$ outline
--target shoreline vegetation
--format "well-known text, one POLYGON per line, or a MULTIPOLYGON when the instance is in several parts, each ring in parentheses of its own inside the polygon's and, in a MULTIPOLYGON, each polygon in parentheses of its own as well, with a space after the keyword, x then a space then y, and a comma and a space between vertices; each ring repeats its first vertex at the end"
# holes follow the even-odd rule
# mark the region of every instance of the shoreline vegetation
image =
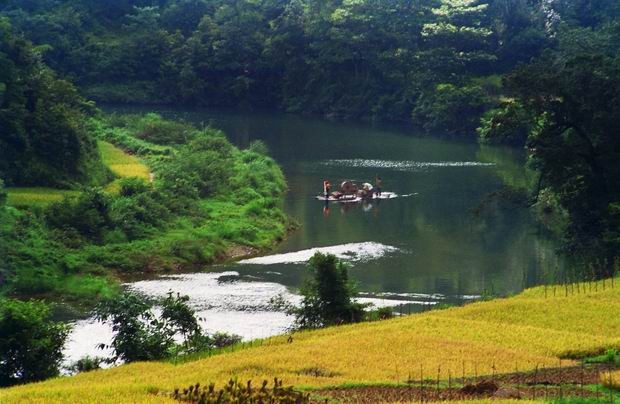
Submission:
POLYGON ((208 128, 199 130, 185 123, 168 121, 154 114, 142 116, 99 115, 88 119, 88 131, 96 139, 102 162, 114 175, 112 181, 97 188, 84 187, 72 189, 32 188, 9 187, 5 214, 6 220, 0 237, 8 243, 8 282, 1 288, 0 293, 14 297, 41 297, 78 304, 95 301, 118 293, 118 279, 144 274, 179 272, 249 256, 272 249, 295 226, 282 211, 282 200, 286 185, 280 168, 267 154, 266 148, 260 141, 241 151, 229 143, 221 132, 208 128), (12 237, 18 232, 25 232, 25 237, 12 237))
POLYGON ((320 397, 331 394, 341 397, 345 388, 358 394, 364 390, 415 389, 426 386, 430 398, 434 391, 452 394, 452 388, 464 389, 469 384, 480 387, 479 383, 486 380, 498 384, 513 382, 518 392, 536 395, 535 383, 527 383, 532 377, 539 382, 538 399, 550 394, 577 395, 586 391, 605 399, 619 393, 604 389, 604 385, 616 386, 617 373, 609 373, 584 359, 620 348, 620 318, 608 314, 620 311, 620 278, 599 281, 531 288, 516 296, 373 322, 339 326, 295 333, 237 345, 214 355, 195 356, 176 365, 169 362, 143 362, 53 379, 42 383, 20 386, 0 391, 3 402, 11 403, 26 400, 33 402, 176 402, 170 399, 173 390, 197 383, 223 385, 231 379, 252 381, 254 386, 277 377, 285 383, 320 397), (555 380, 551 386, 544 387, 545 379, 555 380), (372 368, 361 365, 373 362, 372 368), (579 368, 582 380, 579 384, 579 368))

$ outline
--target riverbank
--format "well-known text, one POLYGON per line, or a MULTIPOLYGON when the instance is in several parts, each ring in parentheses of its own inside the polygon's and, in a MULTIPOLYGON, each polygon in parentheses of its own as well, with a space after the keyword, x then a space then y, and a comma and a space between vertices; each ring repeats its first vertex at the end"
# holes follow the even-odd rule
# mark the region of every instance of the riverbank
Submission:
POLYGON ((101 188, 48 191, 44 189, 9 189, 7 206, 2 213, 4 220, 0 237, 6 241, 8 268, 2 294, 14 297, 35 297, 89 306, 99 299, 117 293, 120 278, 140 274, 170 273, 201 269, 208 265, 255 255, 273 249, 289 232, 293 224, 282 211, 282 199, 286 186, 282 172, 260 143, 242 151, 229 143, 221 132, 211 129, 199 130, 187 124, 163 120, 159 116, 151 114, 144 116, 104 116, 92 119, 89 124, 90 134, 97 139, 102 160, 115 175, 115 180, 101 188))
POLYGON ((247 344, 239 350, 176 365, 169 363, 137 363, 0 391, 0 397, 6 402, 172 402, 165 393, 199 382, 204 386, 212 382, 221 385, 233 377, 243 380, 252 379, 258 386, 263 379, 282 378, 286 384, 319 392, 325 388, 363 386, 403 386, 420 379, 429 385, 438 379, 442 388, 450 381, 457 383, 459 378, 479 380, 506 374, 529 372, 553 368, 576 368, 578 358, 595 355, 610 349, 620 349, 620 318, 612 314, 620 311, 620 278, 613 280, 553 287, 540 287, 529 289, 514 297, 470 304, 462 307, 433 311, 390 320, 330 328, 267 339, 261 344, 247 344))

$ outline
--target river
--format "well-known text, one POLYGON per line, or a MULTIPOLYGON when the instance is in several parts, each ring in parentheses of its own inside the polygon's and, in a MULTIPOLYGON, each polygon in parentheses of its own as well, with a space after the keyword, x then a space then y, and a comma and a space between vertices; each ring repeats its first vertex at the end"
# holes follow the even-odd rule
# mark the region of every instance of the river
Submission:
MULTIPOLYGON (((560 266, 553 242, 542 236, 526 208, 498 202, 488 196, 503 189, 506 185, 523 186, 530 180, 522 167, 523 151, 509 148, 481 146, 474 142, 417 135, 411 128, 383 128, 365 124, 335 123, 285 114, 163 109, 155 109, 165 117, 185 120, 222 129, 233 143, 243 149, 258 138, 266 143, 272 155, 283 168, 289 187, 284 203, 285 211, 302 225, 269 256, 208 268, 200 273, 170 276, 131 283, 129 287, 152 296, 162 296, 170 290, 189 295, 207 330, 237 333, 247 340, 286 332, 292 320, 283 313, 271 311, 268 303, 273 296, 282 295, 293 301, 297 299, 295 292, 306 275, 304 260, 316 249, 333 252, 350 262, 350 277, 356 282, 362 300, 380 306, 392 306, 404 313, 419 311, 439 303, 458 304, 485 294, 509 295, 540 282, 545 274, 560 266), (312 197, 321 191, 324 178, 336 184, 345 179, 373 182, 376 175, 381 176, 384 190, 397 193, 400 197, 375 203, 326 206, 312 197), (482 200, 488 201, 480 210, 482 200)), ((95 344, 109 340, 112 331, 90 319, 76 322, 65 351, 69 361, 97 353, 95 344)), ((154 108, 110 108, 111 111, 141 113, 154 108)))

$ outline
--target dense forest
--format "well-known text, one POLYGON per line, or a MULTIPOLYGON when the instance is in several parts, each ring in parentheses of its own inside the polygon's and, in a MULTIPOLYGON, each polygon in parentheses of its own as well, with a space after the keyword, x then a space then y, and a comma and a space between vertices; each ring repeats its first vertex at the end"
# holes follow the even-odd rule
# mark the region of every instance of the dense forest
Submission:
POLYGON ((160 0, 94 1, 35 0, 6 2, 3 8, 2 74, 3 122, 3 152, 20 157, 18 163, 0 169, 6 183, 37 184, 98 181, 105 173, 86 178, 85 173, 98 168, 75 117, 91 109, 68 82, 73 82, 87 98, 101 102, 266 108, 333 118, 401 122, 416 125, 433 134, 479 135, 482 141, 528 147, 529 165, 539 173, 539 180, 530 191, 536 210, 550 229, 565 239, 566 250, 578 256, 590 256, 611 264, 619 249, 620 196, 617 159, 620 145, 614 124, 618 117, 620 25, 617 21, 620 7, 615 0, 465 0, 403 1, 351 0, 319 2, 300 0, 160 0), (50 154, 59 157, 58 143, 73 157, 46 163, 50 154), (34 43, 31 53, 20 53, 24 38, 34 43), (55 120, 35 119, 42 114, 61 115, 55 120), (9 20, 18 38, 9 39, 9 20), (19 76, 12 66, 21 57, 19 76), (31 83, 21 89, 11 82, 31 83), (58 78, 43 63, 58 73, 58 78))
POLYGON ((520 62, 528 62, 548 49, 565 54, 580 52, 589 45, 600 47, 588 51, 601 52, 600 43, 587 36, 605 29, 619 12, 616 1, 519 0, 341 1, 316 2, 301 0, 131 0, 114 2, 46 0, 8 1, 2 11, 12 22, 16 29, 37 45, 49 66, 78 85, 88 97, 100 101, 278 108, 294 112, 319 114, 330 117, 414 122, 435 132, 476 129, 479 115, 489 106, 496 103, 501 92, 500 75, 511 70, 520 62))

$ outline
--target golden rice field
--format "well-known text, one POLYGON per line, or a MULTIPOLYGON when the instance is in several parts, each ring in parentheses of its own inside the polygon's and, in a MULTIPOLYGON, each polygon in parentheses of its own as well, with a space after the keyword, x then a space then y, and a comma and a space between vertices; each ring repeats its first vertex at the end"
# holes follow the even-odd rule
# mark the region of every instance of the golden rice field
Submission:
POLYGON ((304 388, 344 385, 401 384, 409 379, 418 380, 422 377, 435 380, 439 374, 441 378, 496 374, 576 364, 566 357, 599 353, 607 349, 620 348, 620 287, 617 278, 614 287, 607 281, 603 290, 603 282, 580 285, 580 293, 545 293, 542 287, 529 290, 515 297, 471 304, 463 307, 431 312, 385 321, 337 327, 295 334, 290 344, 285 336, 273 338, 262 345, 178 365, 167 363, 136 363, 108 370, 98 371, 0 391, 0 402, 173 402, 154 393, 197 383, 222 383, 233 377, 260 381, 280 376, 286 384, 304 388))
POLYGON ((62 200, 66 196, 76 195, 78 191, 62 190, 41 187, 25 188, 17 187, 15 188, 11 187, 7 189, 8 193, 7 203, 10 205, 19 207, 24 206, 31 206, 35 207, 44 206, 50 203, 62 200))
MULTIPOLYGON (((149 181, 150 172, 149 168, 145 165, 136 157, 128 154, 110 143, 99 141, 98 145, 101 155, 102 161, 118 178, 138 177, 149 181)), ((12 206, 21 207, 42 207, 54 202, 60 201, 66 196, 75 196, 80 192, 69 190, 63 190, 41 187, 26 188, 18 187, 12 187, 7 189, 8 193, 7 203, 12 206)), ((105 187, 106 191, 112 193, 117 192, 119 187, 118 181, 113 181, 105 187)))
POLYGON ((612 372, 606 373, 602 373, 600 377, 601 379, 601 383, 607 387, 620 390, 620 371, 614 371, 612 372))
POLYGON ((148 180, 150 172, 148 167, 144 164, 136 157, 127 153, 126 152, 110 143, 102 141, 98 141, 98 145, 103 163, 117 176, 121 178, 136 177, 148 180))

